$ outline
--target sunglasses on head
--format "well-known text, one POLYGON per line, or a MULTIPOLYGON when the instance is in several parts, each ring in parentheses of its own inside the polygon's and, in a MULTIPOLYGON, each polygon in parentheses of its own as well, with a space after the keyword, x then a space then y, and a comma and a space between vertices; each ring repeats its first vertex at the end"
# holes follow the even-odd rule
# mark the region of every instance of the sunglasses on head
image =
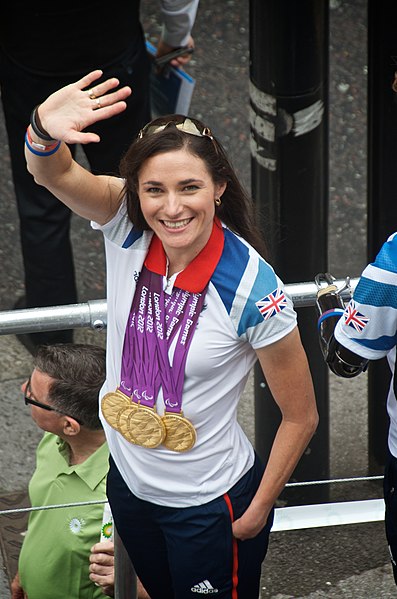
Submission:
POLYGON ((167 128, 173 126, 177 129, 183 132, 200 137, 207 137, 213 141, 212 131, 207 127, 199 125, 187 117, 180 122, 174 121, 167 121, 163 123, 149 123, 138 133, 138 139, 141 139, 146 136, 163 131, 167 128))

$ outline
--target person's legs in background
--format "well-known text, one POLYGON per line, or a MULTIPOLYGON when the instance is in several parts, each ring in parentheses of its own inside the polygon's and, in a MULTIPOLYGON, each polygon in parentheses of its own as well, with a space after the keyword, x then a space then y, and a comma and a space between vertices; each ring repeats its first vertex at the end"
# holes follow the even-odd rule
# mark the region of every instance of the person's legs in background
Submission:
POLYGON ((121 87, 129 85, 133 92, 127 100, 127 108, 121 113, 111 118, 98 122, 89 129, 95 131, 101 138, 101 143, 83 145, 82 148, 87 157, 91 170, 96 174, 107 173, 117 175, 120 161, 123 156, 141 129, 151 119, 150 106, 150 84, 149 80, 151 65, 142 34, 141 39, 134 42, 131 47, 122 57, 108 65, 103 71, 102 81, 112 77, 118 78, 121 87))
MULTIPOLYGON (((10 299, 10 308, 19 309, 72 304, 78 302, 72 246, 70 238, 71 215, 69 209, 44 188, 36 184, 26 168, 24 153, 24 139, 32 108, 58 88, 78 78, 78 75, 62 79, 33 74, 20 68, 0 52, 0 72, 1 94, 9 143, 13 178, 20 224, 20 236, 24 269, 25 297, 10 299)), ((120 59, 106 66, 103 77, 118 77, 121 85, 131 85, 133 92, 125 111, 113 119, 98 124, 95 128, 103 140, 98 144, 90 144, 83 147, 92 170, 96 173, 117 173, 120 159, 138 132, 150 119, 149 81, 150 63, 142 36, 141 40, 136 40, 120 59)), ((33 355, 40 344, 66 343, 73 341, 73 330, 65 330, 18 335, 19 339, 33 355)))
MULTIPOLYGON (((10 304, 17 309, 75 303, 77 298, 72 251, 69 235, 70 225, 70 212, 64 205, 45 189, 35 183, 32 176, 28 173, 24 156, 24 138, 32 107, 40 102, 46 95, 59 86, 59 81, 33 76, 26 71, 20 70, 2 54, 0 58, 1 94, 9 143, 12 171, 20 223, 20 235, 25 277, 25 296, 14 300, 10 299, 10 304)), ((43 343, 72 342, 73 332, 68 330, 32 334, 19 336, 22 343, 33 353, 38 345, 43 343)))

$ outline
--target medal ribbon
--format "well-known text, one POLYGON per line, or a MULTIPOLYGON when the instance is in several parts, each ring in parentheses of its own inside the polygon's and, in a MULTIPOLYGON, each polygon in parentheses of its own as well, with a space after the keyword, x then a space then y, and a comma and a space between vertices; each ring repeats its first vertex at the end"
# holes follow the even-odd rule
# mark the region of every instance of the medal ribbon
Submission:
POLYGON ((134 296, 126 328, 122 357, 121 380, 119 390, 130 397, 132 401, 150 407, 154 407, 160 386, 162 385, 166 411, 177 413, 181 412, 184 369, 196 324, 204 302, 205 292, 192 294, 177 288, 167 298, 163 290, 162 276, 152 273, 143 266, 134 296), (169 360, 168 350, 179 330, 179 334, 176 344, 172 367, 169 360))
POLYGON ((150 407, 154 407, 160 384, 158 376, 154 373, 156 366, 156 342, 155 323, 159 318, 153 316, 153 305, 150 285, 151 273, 144 267, 139 278, 132 303, 125 334, 122 358, 120 391, 128 394, 132 401, 150 407))
POLYGON ((122 358, 121 379, 119 390, 130 397, 132 401, 150 407, 154 407, 160 386, 162 385, 167 410, 173 412, 181 412, 184 368, 193 334, 204 300, 205 292, 192 294, 180 289, 175 289, 171 295, 166 298, 162 286, 162 276, 152 273, 144 266, 139 277, 128 320, 125 334, 122 358), (178 332, 180 331, 174 355, 172 368, 168 356, 168 349, 178 332))
MULTIPOLYGON (((181 302, 174 302, 173 311, 167 310, 168 324, 166 337, 157 336, 157 345, 160 363, 159 373, 162 387, 166 412, 180 413, 182 408, 182 395, 186 360, 197 322, 203 306, 207 287, 200 293, 194 293, 182 292, 181 302), (172 341, 179 330, 174 353, 172 367, 169 358, 169 349, 172 341)), ((164 309, 160 311, 165 314, 165 295, 162 288, 162 276, 152 274, 152 287, 157 301, 164 304, 164 309)), ((171 299, 166 307, 170 307, 171 299)), ((176 290, 177 293, 182 290, 176 290)))
POLYGON ((224 245, 224 233, 220 221, 215 217, 209 242, 190 264, 177 276, 172 294, 165 294, 163 290, 163 276, 166 271, 167 260, 161 241, 154 235, 138 281, 127 322, 124 339, 119 390, 135 402, 139 402, 149 407, 154 407, 161 384, 166 405, 166 411, 181 412, 184 370, 191 341, 204 300, 209 281, 221 256, 224 245), (169 360, 168 351, 178 332, 172 367, 169 360))

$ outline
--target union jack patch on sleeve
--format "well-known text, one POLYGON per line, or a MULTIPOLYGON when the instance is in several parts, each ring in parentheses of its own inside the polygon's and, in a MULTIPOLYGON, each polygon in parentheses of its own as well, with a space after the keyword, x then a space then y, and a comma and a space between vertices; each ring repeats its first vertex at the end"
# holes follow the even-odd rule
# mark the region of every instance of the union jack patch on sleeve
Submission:
POLYGON ((355 302, 352 300, 347 306, 345 310, 344 318, 345 320, 344 324, 353 328, 358 332, 362 332, 369 321, 369 318, 365 316, 357 310, 355 302))
POLYGON ((287 299, 283 291, 279 287, 272 292, 258 301, 256 303, 257 308, 264 318, 266 320, 279 313, 285 308, 287 307, 287 299))

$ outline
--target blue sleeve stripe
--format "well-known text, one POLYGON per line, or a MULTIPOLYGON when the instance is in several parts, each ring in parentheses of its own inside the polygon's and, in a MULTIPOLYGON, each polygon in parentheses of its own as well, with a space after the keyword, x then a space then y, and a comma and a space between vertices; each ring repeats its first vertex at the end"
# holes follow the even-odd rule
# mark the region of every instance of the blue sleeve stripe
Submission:
POLYGON ((245 332, 248 328, 253 327, 263 322, 263 317, 258 308, 256 307, 255 302, 260 300, 267 295, 275 290, 278 285, 274 271, 263 261, 259 259, 258 268, 258 272, 255 280, 241 316, 238 328, 238 334, 239 336, 245 332))
POLYGON ((394 285, 390 285, 386 283, 375 282, 368 278, 362 275, 354 293, 354 297, 355 301, 361 304, 365 304, 378 307, 389 307, 397 309, 397 287, 394 285))
POLYGON ((383 351, 388 351, 395 347, 397 343, 397 334, 392 336, 382 336, 378 338, 374 339, 362 339, 358 340, 357 338, 351 338, 351 340, 357 343, 362 346, 366 347, 373 350, 383 351))

